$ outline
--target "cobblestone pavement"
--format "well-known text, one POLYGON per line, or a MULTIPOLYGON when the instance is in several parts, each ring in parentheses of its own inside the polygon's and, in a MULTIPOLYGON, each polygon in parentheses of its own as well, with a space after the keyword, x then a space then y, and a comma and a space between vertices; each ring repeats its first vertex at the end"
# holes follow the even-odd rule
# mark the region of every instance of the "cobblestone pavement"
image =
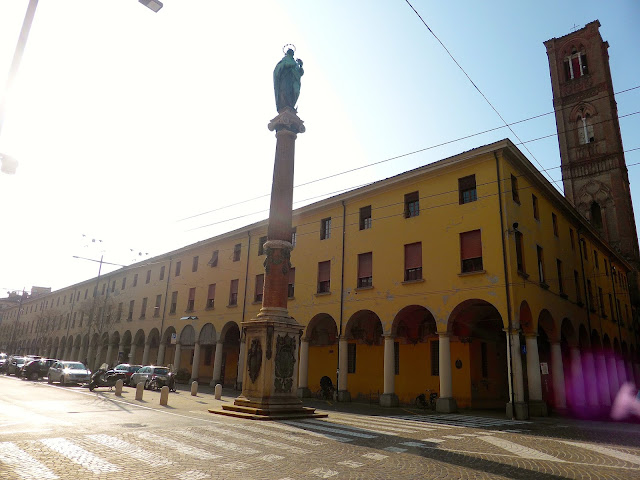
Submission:
POLYGON ((339 405, 324 402, 315 404, 330 413, 327 419, 266 422, 244 420, 209 414, 207 410, 233 400, 230 396, 216 402, 208 389, 194 397, 184 390, 170 395, 168 407, 159 406, 159 393, 145 391, 143 402, 135 401, 135 389, 125 388, 122 398, 105 389, 91 393, 81 387, 61 387, 0 376, 0 479, 15 480, 72 479, 111 479, 115 478, 199 480, 212 479, 427 479, 435 478, 522 479, 542 480, 564 478, 640 479, 640 433, 636 424, 618 424, 552 418, 523 422, 485 413, 452 415, 431 414, 413 409, 385 409, 359 404, 339 405))

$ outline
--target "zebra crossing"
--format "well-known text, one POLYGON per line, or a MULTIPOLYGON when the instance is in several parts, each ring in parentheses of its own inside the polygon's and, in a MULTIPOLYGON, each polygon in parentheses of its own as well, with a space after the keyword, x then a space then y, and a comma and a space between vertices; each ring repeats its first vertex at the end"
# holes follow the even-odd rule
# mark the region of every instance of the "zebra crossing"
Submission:
POLYGON ((87 434, 66 438, 60 436, 26 440, 0 441, 0 478, 20 480, 52 480, 74 478, 104 478, 112 474, 137 478, 157 478, 157 474, 144 477, 138 474, 137 467, 149 473, 159 466, 163 478, 183 480, 204 480, 218 477, 220 471, 241 475, 259 468, 283 474, 275 480, 292 480, 340 477, 356 470, 366 476, 367 469, 382 469, 396 455, 407 455, 406 461, 425 461, 419 452, 442 450, 504 462, 521 459, 563 464, 571 463, 634 470, 640 477, 640 455, 637 450, 601 446, 588 443, 544 438, 545 446, 540 445, 541 439, 513 432, 512 426, 526 426, 529 422, 456 415, 404 416, 364 416, 337 412, 328 418, 257 423, 230 421, 211 421, 177 430, 150 430, 142 429, 112 433, 87 434), (304 467, 300 460, 313 458, 313 467, 304 467), (572 458, 567 452, 576 453, 572 458))

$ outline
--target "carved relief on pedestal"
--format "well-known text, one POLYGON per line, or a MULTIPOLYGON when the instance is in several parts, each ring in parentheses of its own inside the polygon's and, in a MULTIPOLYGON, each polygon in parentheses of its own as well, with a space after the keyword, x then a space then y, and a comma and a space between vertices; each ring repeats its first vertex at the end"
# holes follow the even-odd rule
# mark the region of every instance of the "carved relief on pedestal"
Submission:
POLYGON ((266 257, 263 264, 265 268, 265 272, 268 274, 272 265, 281 266, 282 274, 286 275, 291 267, 290 258, 291 243, 280 241, 269 241, 265 243, 265 251, 266 257))
POLYGON ((247 362, 248 366, 249 376, 252 382, 255 383, 260 371, 262 362, 262 351, 261 344, 259 339, 253 339, 249 350, 247 356, 247 362))
POLYGON ((275 368, 275 376, 274 385, 276 393, 291 393, 293 382, 293 378, 296 356, 295 338, 285 334, 284 338, 278 334, 276 345, 275 368))

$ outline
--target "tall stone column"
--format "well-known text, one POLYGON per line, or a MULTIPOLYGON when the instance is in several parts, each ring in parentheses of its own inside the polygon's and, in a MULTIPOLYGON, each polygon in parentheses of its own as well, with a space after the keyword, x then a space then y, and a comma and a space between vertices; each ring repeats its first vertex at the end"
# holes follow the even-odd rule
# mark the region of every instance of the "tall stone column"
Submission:
POLYGON ((299 372, 298 391, 297 393, 299 397, 308 397, 312 395, 308 387, 308 368, 309 346, 309 341, 306 339, 302 339, 300 347, 300 363, 299 372))
POLYGON ((220 382, 222 370, 222 363, 223 343, 220 339, 216 344, 215 352, 214 357, 214 363, 213 374, 212 379, 210 385, 214 386, 220 382))
POLYGON ((555 403, 555 408, 562 410, 566 409, 566 395, 563 365, 561 346, 559 342, 555 342, 551 344, 552 379, 554 391, 555 403))
POLYGON ((158 365, 163 365, 164 363, 164 359, 166 348, 166 344, 163 342, 161 342, 158 348, 157 362, 155 363, 158 365))
POLYGON ((525 335, 526 353, 528 390, 529 398, 529 414, 534 417, 547 416, 548 412, 547 406, 542 397, 541 376, 537 338, 537 334, 533 333, 525 335))
POLYGON ((144 347, 142 358, 142 365, 149 365, 149 359, 150 349, 151 345, 150 345, 149 341, 146 341, 144 347))
POLYGON ((90 365, 94 362, 95 358, 94 351, 93 347, 90 342, 88 346, 86 357, 88 363, 87 367, 91 369, 93 365, 90 365))
POLYGON ((199 375, 199 371, 200 357, 201 349, 200 342, 196 341, 194 345, 193 361, 191 377, 191 382, 198 381, 199 375))
POLYGON ((125 357, 123 354, 122 357, 122 362, 120 359, 121 357, 120 352, 123 352, 124 354, 124 349, 125 345, 122 343, 121 342, 118 346, 118 353, 117 351, 118 360, 116 360, 120 363, 126 363, 128 359, 128 357, 125 357))
POLYGON ((175 345, 175 350, 173 364, 173 369, 176 373, 180 368, 181 356, 181 344, 178 340, 175 345))
POLYGON ((574 394, 575 407, 584 407, 586 403, 586 399, 583 373, 582 368, 582 363, 580 351, 577 346, 572 346, 570 349, 571 364, 572 382, 574 394))
POLYGON ((105 361, 108 365, 111 365, 112 361, 113 349, 113 344, 114 343, 110 342, 108 344, 105 361))
POLYGON ((129 355, 128 359, 130 364, 135 364, 135 357, 137 346, 135 343, 131 343, 129 355))
POLYGON ((384 364, 383 371, 384 389, 383 393, 380 397, 380 405, 388 407, 399 406, 399 400, 395 392, 395 372, 394 337, 390 335, 384 335, 384 364))
POLYGON ((338 397, 337 397, 339 402, 348 402, 351 400, 349 391, 348 390, 348 340, 343 334, 339 339, 338 343, 339 353, 338 397))
POLYGON ((440 390, 440 396, 437 401, 436 406, 436 411, 444 413, 451 413, 457 411, 457 404, 452 394, 452 373, 451 366, 450 343, 450 332, 438 333, 439 337, 439 368, 440 390))
POLYGON ((603 350, 599 350, 596 355, 596 373, 598 381, 598 391, 600 404, 606 406, 611 406, 612 400, 609 382, 609 377, 607 368, 606 357, 603 350))
POLYGON ((245 363, 244 363, 246 355, 246 342, 244 338, 241 338, 240 343, 240 347, 238 363, 238 368, 236 380, 236 390, 242 390, 242 385, 245 367, 245 363))
POLYGON ((518 330, 510 333, 511 338, 510 340, 511 350, 509 362, 512 369, 513 379, 515 410, 511 404, 507 404, 507 414, 509 417, 513 416, 517 419, 529 419, 528 406, 524 399, 524 379, 523 375, 520 342, 520 336, 518 330))
POLYGON ((591 407, 595 407, 599 406, 598 390, 597 379, 594 356, 591 350, 587 349, 582 355, 584 370, 584 382, 587 405, 591 407))

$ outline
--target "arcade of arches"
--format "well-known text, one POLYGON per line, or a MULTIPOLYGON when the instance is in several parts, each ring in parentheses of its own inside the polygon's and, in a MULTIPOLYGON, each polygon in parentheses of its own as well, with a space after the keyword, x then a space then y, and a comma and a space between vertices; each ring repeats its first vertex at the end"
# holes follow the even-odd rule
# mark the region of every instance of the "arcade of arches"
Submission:
MULTIPOLYGON (((514 400, 517 417, 546 415, 548 407, 558 410, 608 406, 622 382, 639 380, 640 372, 634 347, 584 324, 569 318, 554 318, 549 311, 543 310, 534 317, 526 301, 519 306, 511 333, 507 336, 508 324, 496 307, 484 300, 477 299, 464 301, 454 308, 446 319, 436 319, 428 308, 418 305, 403 307, 387 325, 373 310, 360 310, 346 320, 339 336, 339 323, 329 313, 316 314, 303 328, 300 339, 299 378, 299 395, 306 396, 320 390, 320 379, 327 375, 338 387, 338 399, 376 400, 384 405, 411 404, 418 394, 428 391, 438 392, 437 409, 445 413, 459 408, 496 409, 511 408, 510 400, 514 400)), ((174 369, 187 368, 192 380, 220 383, 227 387, 241 388, 245 347, 237 323, 229 322, 218 332, 210 322, 198 329, 186 324, 179 332, 172 326, 160 333, 157 329, 106 333, 92 338, 77 336, 50 340, 44 352, 51 357, 78 360, 95 358, 95 364, 115 362, 173 364, 174 369)))

